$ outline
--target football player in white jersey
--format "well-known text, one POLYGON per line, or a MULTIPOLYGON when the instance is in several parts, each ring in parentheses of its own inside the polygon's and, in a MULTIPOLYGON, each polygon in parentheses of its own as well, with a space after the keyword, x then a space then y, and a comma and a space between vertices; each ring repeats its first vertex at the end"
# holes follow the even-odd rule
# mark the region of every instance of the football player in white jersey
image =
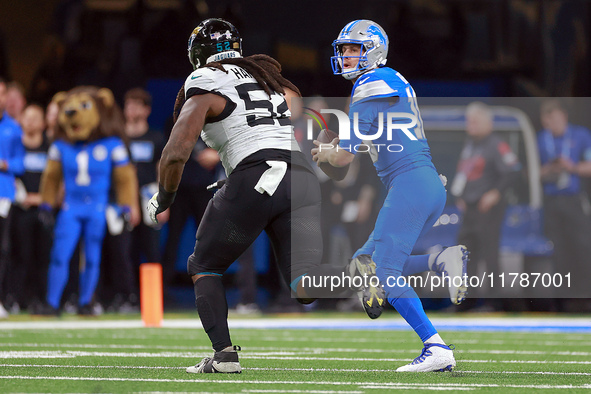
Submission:
POLYGON ((193 280, 198 313, 215 351, 213 358, 206 358, 186 371, 192 373, 241 373, 241 368, 237 354, 238 346, 232 346, 227 322, 228 308, 221 278, 224 272, 264 230, 268 234, 282 276, 300 302, 308 303, 321 296, 329 296, 325 288, 303 287, 303 277, 352 276, 348 266, 338 267, 321 265, 322 241, 320 230, 320 188, 316 177, 293 137, 288 102, 291 97, 300 96, 299 90, 280 74, 281 67, 277 61, 265 55, 242 57, 241 38, 233 25, 221 19, 207 19, 197 26, 189 40, 189 58, 195 70, 187 78, 175 104, 176 122, 161 158, 159 192, 151 199, 149 209, 153 219, 172 204, 185 165, 199 136, 211 147, 218 151, 228 178, 210 202, 197 231, 195 249, 188 261, 188 272, 193 280))

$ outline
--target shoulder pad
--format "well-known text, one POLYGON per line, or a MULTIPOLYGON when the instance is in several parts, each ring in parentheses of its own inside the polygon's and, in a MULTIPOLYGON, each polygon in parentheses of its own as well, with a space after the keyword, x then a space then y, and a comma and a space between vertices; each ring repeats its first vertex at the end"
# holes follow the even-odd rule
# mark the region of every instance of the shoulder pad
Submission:
POLYGON ((411 86, 408 82, 401 74, 390 68, 382 67, 365 73, 358 78, 353 88, 351 100, 352 104, 366 99, 373 98, 389 97, 393 96, 404 97, 408 96, 406 88, 411 86))
POLYGON ((199 68, 191 73, 187 78, 184 85, 186 97, 190 89, 196 88, 200 90, 211 91, 216 91, 219 87, 219 77, 222 72, 216 69, 206 68, 199 68))

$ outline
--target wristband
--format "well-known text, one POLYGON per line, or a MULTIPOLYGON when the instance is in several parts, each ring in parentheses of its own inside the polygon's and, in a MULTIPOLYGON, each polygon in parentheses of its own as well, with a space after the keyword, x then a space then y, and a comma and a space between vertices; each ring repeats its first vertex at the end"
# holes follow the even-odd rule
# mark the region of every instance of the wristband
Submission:
POLYGON ((166 191, 162 185, 163 184, 159 184, 159 190, 157 200, 157 201, 159 205, 158 211, 162 212, 171 206, 174 201, 176 195, 176 191, 174 192, 170 192, 166 191))

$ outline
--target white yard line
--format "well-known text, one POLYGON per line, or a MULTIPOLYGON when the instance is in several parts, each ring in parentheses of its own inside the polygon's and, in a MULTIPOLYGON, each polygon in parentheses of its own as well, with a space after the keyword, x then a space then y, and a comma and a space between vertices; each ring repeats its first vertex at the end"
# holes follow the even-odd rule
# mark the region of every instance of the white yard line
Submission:
MULTIPOLYGON (((163 370, 185 370, 185 366, 176 367, 170 366, 141 366, 101 365, 97 366, 85 365, 36 364, 0 364, 0 367, 33 368, 56 368, 79 369, 118 369, 163 370)), ((273 368, 251 367, 243 367, 243 371, 277 371, 312 372, 358 372, 362 373, 383 372, 391 373, 393 369, 379 369, 337 368, 273 368)), ((460 373, 489 374, 509 374, 542 375, 575 376, 591 376, 591 373, 579 372, 561 372, 539 371, 483 371, 461 370, 460 373)))
MULTIPOLYGON (((31 343, 4 343, 0 342, 0 348, 7 347, 61 348, 104 349, 150 349, 173 350, 184 350, 189 352, 198 350, 203 351, 209 351, 212 346, 178 346, 144 345, 82 344, 31 343)), ((311 352, 315 354, 336 353, 379 353, 377 354, 407 353, 415 354, 418 349, 367 349, 345 348, 326 348, 308 347, 296 348, 258 347, 248 347, 248 351, 256 351, 254 352, 269 351, 271 355, 288 354, 292 355, 301 354, 310 354, 311 352)), ((587 357, 591 356, 591 352, 544 351, 510 350, 459 349, 456 349, 455 354, 505 354, 528 355, 543 355, 576 356, 587 357)))
MULTIPOLYGON (((187 352, 137 352, 130 353, 122 352, 97 352, 75 351, 8 351, 4 352, 0 352, 0 359, 23 359, 46 358, 100 357, 139 358, 186 358, 195 359, 210 355, 210 352, 205 353, 187 352)), ((374 362, 406 362, 410 360, 409 358, 387 358, 333 357, 302 356, 288 355, 274 355, 270 353, 247 353, 240 355, 242 359, 285 360, 324 361, 340 361, 357 362, 361 361, 374 362)), ((505 360, 483 359, 460 359, 459 362, 464 363, 483 363, 506 364, 560 364, 583 365, 591 365, 591 361, 557 360, 505 360)))
POLYGON ((269 389, 244 389, 240 392, 247 393, 300 393, 323 394, 361 394, 366 393, 363 391, 344 391, 322 390, 291 390, 269 389))
MULTIPOLYGON (((434 386, 433 384, 415 383, 407 383, 389 382, 385 383, 355 382, 317 381, 278 381, 268 380, 264 381, 254 380, 225 380, 221 381, 206 379, 166 379, 144 378, 119 378, 58 376, 24 376, 12 375, 10 376, 0 376, 0 379, 44 380, 110 381, 125 382, 151 382, 174 383, 186 383, 193 384, 197 383, 230 384, 228 385, 238 384, 242 385, 247 384, 278 384, 301 385, 323 385, 346 386, 357 386, 360 388, 372 389, 406 387, 415 387, 423 389, 427 389, 434 386)), ((477 388, 517 388, 522 389, 526 388, 539 389, 591 389, 591 384, 575 385, 522 385, 510 384, 506 385, 500 384, 469 384, 447 383, 437 383, 437 386, 452 389, 477 388)))

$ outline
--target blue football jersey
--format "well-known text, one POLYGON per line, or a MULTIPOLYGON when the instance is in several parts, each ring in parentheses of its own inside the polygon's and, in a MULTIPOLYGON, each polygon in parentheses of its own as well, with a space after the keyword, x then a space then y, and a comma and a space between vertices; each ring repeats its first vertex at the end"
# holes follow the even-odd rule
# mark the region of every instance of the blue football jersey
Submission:
POLYGON ((111 182, 112 168, 129 164, 129 158, 127 150, 121 139, 117 137, 108 137, 92 142, 79 142, 72 144, 62 141, 57 141, 50 147, 48 156, 49 160, 59 161, 62 165, 63 176, 65 187, 65 203, 70 205, 74 204, 107 204, 111 182))
POLYGON ((349 116, 351 128, 350 133, 350 139, 341 139, 339 146, 353 153, 368 151, 373 161, 379 176, 386 185, 398 174, 420 166, 432 166, 430 151, 425 135, 415 93, 408 81, 399 72, 387 67, 383 67, 365 73, 358 78, 353 87, 349 116))
POLYGON ((6 114, 0 113, 0 160, 6 161, 8 167, 8 171, 0 171, 0 198, 7 198, 14 201, 15 191, 15 185, 14 187, 15 176, 24 173, 23 159, 25 150, 21 140, 22 136, 22 131, 20 125, 6 114))
MULTIPOLYGON (((566 158, 575 163, 586 161, 591 161, 591 134, 588 129, 577 125, 569 124, 566 131, 562 136, 554 137, 550 131, 546 129, 539 132, 537 137, 541 164, 544 165, 560 157, 566 158)), ((581 178, 576 174, 568 174, 568 178, 561 183, 557 182, 544 182, 544 192, 549 195, 571 195, 579 193, 581 188, 581 178)))

